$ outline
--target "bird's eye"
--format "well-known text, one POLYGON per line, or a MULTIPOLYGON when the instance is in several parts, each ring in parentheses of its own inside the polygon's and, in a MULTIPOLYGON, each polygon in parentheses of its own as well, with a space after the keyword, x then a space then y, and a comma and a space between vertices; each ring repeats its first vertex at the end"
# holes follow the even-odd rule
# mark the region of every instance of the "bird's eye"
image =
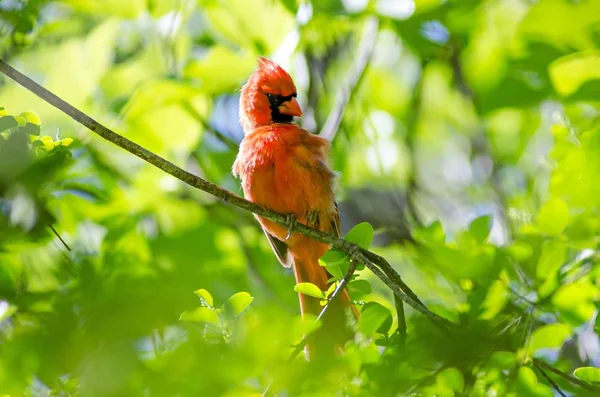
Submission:
POLYGON ((276 96, 275 95, 270 93, 266 93, 266 95, 270 102, 271 101, 272 101, 276 99, 276 96))

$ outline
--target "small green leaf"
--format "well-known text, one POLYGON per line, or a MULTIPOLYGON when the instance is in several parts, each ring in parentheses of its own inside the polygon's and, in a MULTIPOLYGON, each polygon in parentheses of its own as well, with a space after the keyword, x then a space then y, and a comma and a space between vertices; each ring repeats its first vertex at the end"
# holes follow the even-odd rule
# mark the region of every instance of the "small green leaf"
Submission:
POLYGON ((214 304, 212 295, 206 290, 204 289, 199 289, 193 292, 196 294, 207 306, 212 307, 213 307, 213 303, 214 304))
POLYGON ((39 136, 41 131, 41 130, 40 126, 35 124, 29 123, 28 122, 25 126, 19 127, 19 130, 30 135, 39 136))
POLYGON ((444 387, 451 390, 456 391, 461 391, 464 387, 464 378, 462 373, 458 369, 454 368, 448 368, 440 372, 437 376, 437 382, 444 387))
POLYGON ((219 321, 218 314, 213 310, 209 308, 205 307, 199 307, 190 311, 186 311, 180 315, 180 320, 183 321, 211 324, 215 325, 219 325, 219 321))
POLYGON ((339 283, 333 282, 332 282, 328 289, 325 293, 325 294, 328 298, 335 290, 338 284, 339 283))
POLYGON ((543 384, 539 383, 537 377, 532 369, 524 366, 519 368, 517 381, 516 384, 516 396, 541 397, 553 397, 552 390, 547 386, 543 384))
POLYGON ((549 75, 556 90, 561 96, 568 96, 573 94, 588 81, 596 80, 600 80, 600 50, 594 50, 575 53, 559 58, 549 65, 549 75))
POLYGON ((481 319, 490 320, 496 317, 504 307, 509 297, 508 288, 505 282, 501 280, 496 280, 491 283, 485 299, 482 305, 483 312, 479 316, 481 319))
POLYGON ((532 355, 541 349, 548 348, 559 348, 563 345, 567 338, 571 336, 572 332, 571 327, 564 324, 556 323, 543 326, 537 329, 532 333, 527 350, 527 355, 532 355))
POLYGON ((354 243, 365 249, 369 249, 374 237, 374 230, 372 226, 367 222, 363 222, 356 225, 349 231, 345 237, 346 240, 354 243))
POLYGON ((545 202, 538 213, 538 225, 541 232, 548 235, 557 235, 561 234, 568 224, 570 215, 568 205, 563 199, 554 198, 545 202))
POLYGON ((592 367, 581 367, 574 370, 574 374, 577 378, 590 383, 600 383, 600 368, 592 367))
POLYGON ((342 273, 340 265, 336 265, 330 265, 326 266, 327 271, 332 275, 335 280, 341 280, 344 276, 344 274, 342 273))
POLYGON ((438 245, 439 244, 443 245, 445 242, 445 234, 440 221, 439 220, 430 224, 429 226, 415 229, 414 234, 415 239, 424 242, 438 245))
POLYGON ((24 111, 19 114, 19 116, 24 117, 28 124, 29 123, 34 124, 40 126, 41 122, 39 116, 35 113, 31 111, 24 111))
POLYGON ((0 116, 0 132, 2 132, 18 126, 17 120, 12 116, 8 115, 9 116, 0 116))
POLYGON ((372 291, 371 285, 367 280, 359 279, 353 281, 349 283, 349 289, 352 291, 356 291, 364 295, 369 295, 372 291))
POLYGON ((557 241, 546 241, 542 246, 542 250, 536 268, 536 276, 540 279, 544 279, 557 272, 566 260, 566 246, 564 243, 557 241))
POLYGON ((331 264, 335 264, 339 262, 344 260, 347 256, 346 254, 340 251, 338 251, 334 249, 329 249, 319 260, 328 265, 331 264))
POLYGON ((367 336, 371 336, 375 333, 387 334, 392 324, 392 317, 391 313, 387 308, 376 302, 368 302, 363 306, 358 324, 359 331, 367 336))
POLYGON ((305 282, 301 283, 298 283, 294 288, 295 291, 299 293, 313 297, 322 299, 326 298, 326 296, 324 292, 320 290, 317 286, 311 283, 305 282))
POLYGON ((224 310, 228 309, 237 317, 250 305, 254 298, 250 294, 246 292, 238 292, 229 298, 224 305, 224 310))
POLYGON ((469 226, 469 230, 474 239, 480 244, 486 242, 489 236, 493 223, 493 219, 491 215, 486 215, 477 218, 471 222, 469 226))

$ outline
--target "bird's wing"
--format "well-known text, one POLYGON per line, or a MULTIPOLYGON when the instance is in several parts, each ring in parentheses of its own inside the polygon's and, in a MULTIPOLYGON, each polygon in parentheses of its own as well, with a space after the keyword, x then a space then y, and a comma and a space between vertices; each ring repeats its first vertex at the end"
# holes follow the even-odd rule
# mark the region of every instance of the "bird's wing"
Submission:
POLYGON ((279 261, 283 266, 287 268, 291 267, 292 262, 289 253, 288 247, 286 243, 280 240, 271 234, 263 227, 262 228, 271 247, 276 255, 279 261))

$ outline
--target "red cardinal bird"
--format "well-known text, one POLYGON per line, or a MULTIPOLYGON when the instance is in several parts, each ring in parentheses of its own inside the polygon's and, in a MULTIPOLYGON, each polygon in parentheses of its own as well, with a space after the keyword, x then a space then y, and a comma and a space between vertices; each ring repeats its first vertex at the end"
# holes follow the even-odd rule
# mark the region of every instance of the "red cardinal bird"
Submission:
MULTIPOLYGON (((274 62, 261 57, 257 69, 242 88, 240 103, 240 121, 245 134, 233 167, 233 174, 241 178, 244 194, 247 199, 275 211, 291 215, 296 221, 340 237, 339 216, 333 190, 335 174, 326 164, 330 144, 327 140, 312 134, 293 123, 294 116, 301 116, 302 112, 297 100, 297 91, 289 74, 274 62)), ((315 284, 322 290, 327 290, 330 274, 318 263, 318 259, 328 250, 329 246, 296 233, 289 235, 287 228, 257 216, 273 250, 283 266, 293 268, 297 283, 308 282, 315 284)), ((322 354, 331 354, 353 336, 347 325, 345 309, 350 307, 355 317, 359 314, 353 305, 347 292, 343 291, 338 300, 333 301, 324 318, 322 327, 312 338, 306 349, 307 357, 311 358, 322 354)), ((299 293, 301 313, 318 315, 322 308, 318 299, 299 293)))

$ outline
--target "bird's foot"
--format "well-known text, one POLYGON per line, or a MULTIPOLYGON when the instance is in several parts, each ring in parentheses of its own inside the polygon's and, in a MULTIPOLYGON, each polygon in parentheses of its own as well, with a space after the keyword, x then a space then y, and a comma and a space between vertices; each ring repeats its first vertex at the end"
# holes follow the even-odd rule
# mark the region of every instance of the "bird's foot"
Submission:
POLYGON ((295 214, 291 213, 286 215, 286 225, 288 226, 287 233, 285 240, 287 241, 291 236, 294 227, 296 226, 297 222, 295 214))

